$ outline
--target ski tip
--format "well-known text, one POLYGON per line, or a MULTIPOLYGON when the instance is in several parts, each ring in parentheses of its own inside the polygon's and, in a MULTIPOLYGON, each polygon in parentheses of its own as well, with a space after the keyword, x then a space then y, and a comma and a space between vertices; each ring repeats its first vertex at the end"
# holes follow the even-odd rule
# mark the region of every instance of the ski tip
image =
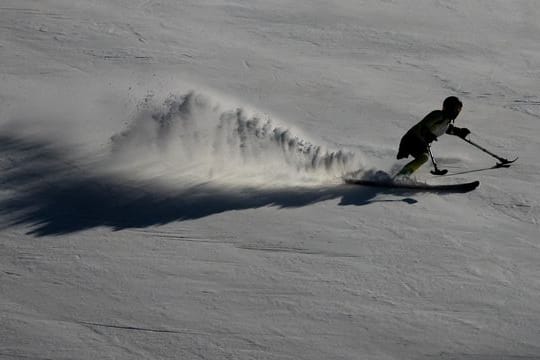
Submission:
POLYGON ((470 190, 474 190, 476 188, 480 185, 480 181, 477 180, 470 183, 470 190))
POLYGON ((447 188, 441 187, 441 191, 445 192, 446 190, 460 193, 464 193, 472 191, 477 188, 480 184, 480 181, 476 180, 468 183, 455 184, 455 186, 450 186, 447 188))
POLYGON ((496 164, 496 167, 508 167, 513 163, 519 159, 519 157, 514 158, 516 159, 511 160, 503 159, 504 160, 496 164))

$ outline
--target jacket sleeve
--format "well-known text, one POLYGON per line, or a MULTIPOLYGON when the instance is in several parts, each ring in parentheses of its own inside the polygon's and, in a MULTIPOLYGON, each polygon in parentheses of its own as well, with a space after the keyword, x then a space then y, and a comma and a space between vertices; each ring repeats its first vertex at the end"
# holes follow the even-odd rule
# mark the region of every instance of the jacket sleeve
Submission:
POLYGON ((432 133, 429 128, 425 127, 424 126, 421 130, 421 135, 424 140, 425 141, 429 144, 430 143, 437 140, 437 136, 432 133))
POLYGON ((419 134, 425 142, 430 143, 437 140, 437 135, 432 131, 438 124, 441 120, 440 111, 435 110, 428 114, 419 124, 419 134))

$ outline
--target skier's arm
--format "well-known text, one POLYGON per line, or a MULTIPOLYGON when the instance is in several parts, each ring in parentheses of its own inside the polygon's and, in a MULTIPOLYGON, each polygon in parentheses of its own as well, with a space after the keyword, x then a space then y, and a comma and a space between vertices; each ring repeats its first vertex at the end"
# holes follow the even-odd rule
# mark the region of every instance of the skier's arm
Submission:
POLYGON ((429 128, 427 127, 423 127, 421 130, 421 136, 428 144, 434 141, 437 141, 437 136, 431 132, 429 128))
POLYGON ((437 136, 434 130, 436 129, 438 125, 441 120, 440 111, 436 110, 430 113, 423 118, 421 122, 417 125, 418 127, 418 133, 421 138, 428 144, 432 142, 437 140, 437 136))

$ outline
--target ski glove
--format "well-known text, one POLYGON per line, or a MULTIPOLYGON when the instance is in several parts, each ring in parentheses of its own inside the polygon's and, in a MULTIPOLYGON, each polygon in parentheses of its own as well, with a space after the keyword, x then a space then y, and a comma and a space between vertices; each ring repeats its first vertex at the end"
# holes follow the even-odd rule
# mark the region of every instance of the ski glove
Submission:
POLYGON ((470 130, 467 128, 456 128, 456 135, 461 138, 464 139, 470 134, 470 130))
POLYGON ((447 131, 448 134, 454 135, 464 139, 470 134, 470 130, 467 128, 461 128, 450 125, 450 126, 447 131))

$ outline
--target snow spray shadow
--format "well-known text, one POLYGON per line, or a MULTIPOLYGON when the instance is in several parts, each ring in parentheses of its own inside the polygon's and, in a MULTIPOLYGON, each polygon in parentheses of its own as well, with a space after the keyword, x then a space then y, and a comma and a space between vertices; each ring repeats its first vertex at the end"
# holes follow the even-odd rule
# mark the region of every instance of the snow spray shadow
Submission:
POLYGON ((38 236, 66 234, 102 226, 118 230, 129 228, 139 228, 190 219, 195 219, 227 211, 248 209, 266 206, 297 207, 335 198, 355 199, 359 203, 366 203, 378 193, 370 190, 363 191, 346 185, 321 187, 298 188, 292 187, 267 189, 244 187, 235 189, 218 187, 210 184, 200 184, 180 188, 149 180, 131 181, 123 177, 96 173, 84 165, 76 164, 66 156, 66 150, 53 147, 49 143, 9 137, 1 137, 0 154, 11 159, 8 163, 3 163, 0 178, 0 215, 5 226, 26 225, 30 227, 29 234, 38 236))
POLYGON ((80 154, 72 148, 44 138, 5 132, 0 138, 0 215, 1 223, 8 226, 29 226, 28 233, 36 236, 61 235, 103 226, 118 230, 129 228, 140 228, 177 221, 200 218, 232 210, 240 210, 271 206, 286 208, 299 207, 340 197, 342 205, 362 205, 372 203, 380 193, 403 194, 374 189, 343 185, 338 182, 314 185, 317 178, 329 180, 347 168, 350 158, 339 152, 328 152, 290 135, 289 130, 281 130, 254 118, 248 119, 239 111, 218 115, 219 125, 212 127, 210 122, 192 123, 196 119, 209 119, 196 112, 215 114, 215 109, 189 95, 178 102, 167 102, 166 112, 139 111, 132 126, 112 139, 112 156, 108 155, 103 158, 80 154), (277 162, 283 170, 256 174, 260 169, 277 162), (302 185, 303 177, 312 182, 309 186, 302 185), (268 178, 272 179, 270 186, 261 186, 268 178))

